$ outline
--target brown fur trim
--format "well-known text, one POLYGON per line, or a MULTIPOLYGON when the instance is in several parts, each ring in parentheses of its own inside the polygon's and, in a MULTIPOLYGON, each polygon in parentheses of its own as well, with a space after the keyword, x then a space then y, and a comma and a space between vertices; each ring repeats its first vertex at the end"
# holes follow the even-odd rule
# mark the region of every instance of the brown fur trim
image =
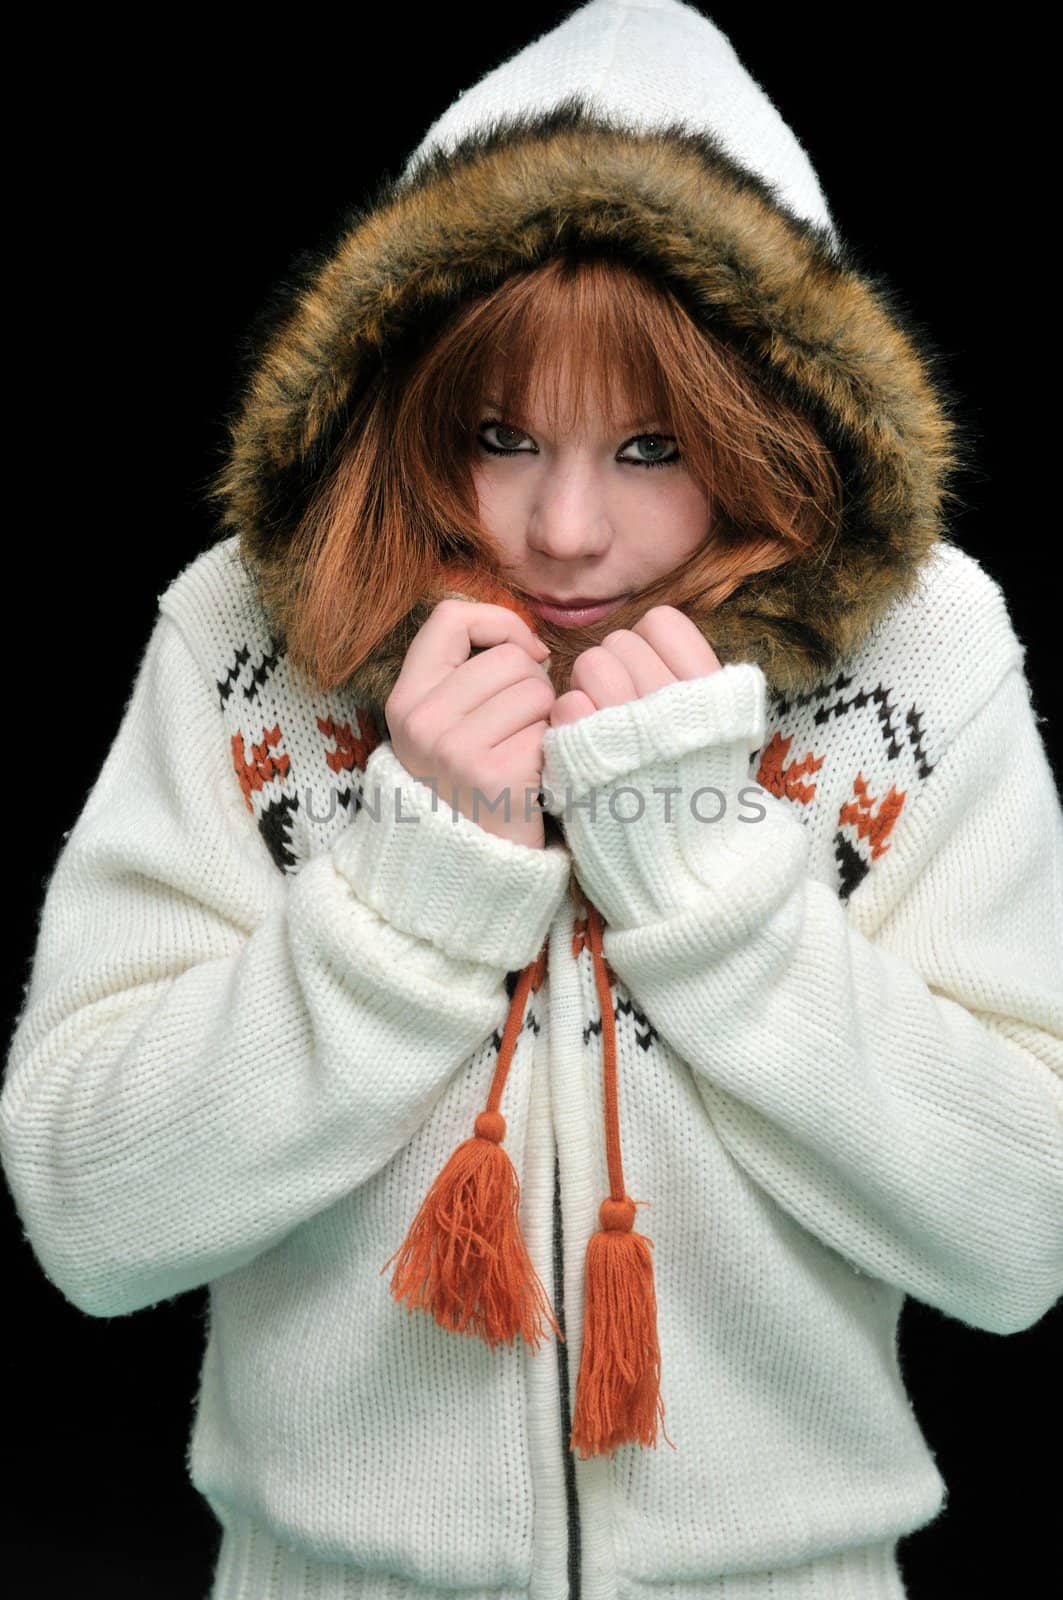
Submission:
MULTIPOLYGON (((789 213, 770 186, 738 165, 711 136, 680 127, 638 130, 595 114, 575 95, 546 115, 519 114, 476 129, 451 152, 431 150, 404 179, 386 179, 367 208, 350 214, 333 249, 300 267, 301 281, 284 285, 278 311, 253 361, 224 466, 212 488, 226 532, 235 532, 274 628, 283 638, 286 619, 274 609, 292 530, 343 429, 351 399, 388 353, 410 336, 422 337, 466 298, 486 291, 512 270, 533 267, 558 250, 603 249, 654 269, 701 324, 735 343, 773 389, 811 416, 835 454, 845 483, 842 531, 826 562, 820 555, 750 579, 718 608, 702 630, 721 660, 758 661, 771 685, 785 692, 807 690, 862 639, 891 603, 911 590, 922 562, 943 528, 948 476, 961 462, 962 447, 936 357, 890 287, 860 271, 849 251, 822 229, 789 213)), ((379 705, 393 683, 406 646, 431 609, 426 602, 392 632, 358 674, 357 691, 379 705)))

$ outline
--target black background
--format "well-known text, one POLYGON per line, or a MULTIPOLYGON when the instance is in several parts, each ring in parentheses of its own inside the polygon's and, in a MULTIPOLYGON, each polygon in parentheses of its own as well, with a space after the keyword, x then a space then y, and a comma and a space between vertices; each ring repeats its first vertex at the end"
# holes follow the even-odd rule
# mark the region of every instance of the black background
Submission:
MULTIPOLYGON (((383 170, 397 171, 432 120, 466 86, 572 7, 466 4, 455 10, 261 11, 223 39, 218 18, 175 12, 130 32, 105 18, 66 25, 38 79, 21 146, 36 215, 18 243, 8 325, 31 330, 30 388, 38 387, 47 461, 35 479, 22 576, 8 594, 24 598, 23 635, 11 667, 31 674, 32 778, 7 867, 12 902, 6 1005, 13 1026, 47 874, 112 742, 163 588, 215 536, 201 493, 222 449, 240 336, 268 289, 300 248, 326 240, 343 208, 367 195, 383 170)), ((846 4, 764 9, 704 4, 810 152, 840 232, 867 268, 892 282, 942 353, 977 441, 978 467, 958 484, 966 505, 951 532, 1005 587, 1055 772, 1061 772, 1056 614, 1046 559, 1059 526, 1050 496, 1053 452, 1034 453, 1029 355, 1041 351, 1038 210, 1022 192, 1028 149, 998 99, 1030 43, 967 27, 968 12, 893 5, 868 15, 846 4)), ((5 1191, 0 1194, 4 1230, 6 1446, 10 1466, 3 1572, 13 1596, 205 1599, 219 1535, 186 1475, 184 1457, 202 1346, 205 1289, 131 1317, 97 1321, 72 1308, 39 1272, 5 1191)), ((951 1492, 946 1514, 900 1546, 912 1598, 1040 1593, 1033 1574, 1055 1568, 1058 1473, 1049 1468, 1059 1422, 1060 1305, 1031 1331, 1005 1339, 967 1328, 909 1299, 902 1320, 902 1366, 915 1411, 951 1492)))

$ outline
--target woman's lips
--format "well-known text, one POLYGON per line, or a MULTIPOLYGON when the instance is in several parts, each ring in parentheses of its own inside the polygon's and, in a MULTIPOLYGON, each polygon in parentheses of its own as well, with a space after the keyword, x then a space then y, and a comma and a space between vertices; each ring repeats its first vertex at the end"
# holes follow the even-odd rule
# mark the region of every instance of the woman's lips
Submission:
POLYGON ((545 620, 560 625, 581 625, 594 622, 622 603, 628 596, 621 596, 612 600, 589 606, 560 607, 543 601, 530 601, 531 609, 545 620))

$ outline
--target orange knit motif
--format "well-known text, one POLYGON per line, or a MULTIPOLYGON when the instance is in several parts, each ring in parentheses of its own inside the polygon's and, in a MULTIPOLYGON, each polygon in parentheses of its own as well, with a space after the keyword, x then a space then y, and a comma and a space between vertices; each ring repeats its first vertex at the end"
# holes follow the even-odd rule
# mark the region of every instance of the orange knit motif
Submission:
POLYGON ((280 742, 282 735, 278 724, 271 730, 263 729, 263 742, 258 745, 251 743, 252 759, 250 763, 245 760, 243 735, 239 732, 232 735, 231 742, 232 763, 249 811, 254 811, 250 796, 253 790, 261 790, 265 784, 278 776, 287 777, 291 758, 286 754, 270 756, 269 750, 280 742))
POLYGON ((878 814, 872 815, 875 798, 868 793, 866 780, 859 773, 853 785, 858 799, 841 806, 839 813, 839 825, 848 823, 856 827, 859 838, 869 838, 871 842, 871 856, 874 861, 890 847, 886 841, 901 813, 907 791, 897 791, 893 785, 887 794, 878 804, 878 814))
POLYGON ((334 773, 356 768, 363 773, 369 757, 382 739, 374 718, 360 707, 355 707, 359 729, 358 735, 354 735, 349 722, 338 723, 333 717, 315 719, 318 729, 325 738, 334 740, 339 748, 326 752, 326 763, 334 773))
POLYGON ((776 730, 762 752, 755 781, 767 791, 780 798, 793 799, 808 805, 815 795, 817 785, 802 783, 804 777, 819 770, 825 757, 815 757, 810 751, 799 761, 785 762, 793 738, 783 736, 776 730))

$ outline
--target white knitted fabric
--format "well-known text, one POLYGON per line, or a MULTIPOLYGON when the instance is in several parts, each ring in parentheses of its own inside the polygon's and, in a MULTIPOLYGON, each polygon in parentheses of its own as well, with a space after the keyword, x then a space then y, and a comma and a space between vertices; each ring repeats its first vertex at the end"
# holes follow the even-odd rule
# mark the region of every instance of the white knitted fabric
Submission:
POLYGON ((905 1395, 894 1342, 906 1293, 974 1327, 1005 1334, 1032 1326, 1063 1293, 1063 821, 1003 596, 974 560, 947 544, 845 669, 798 703, 768 693, 760 668, 743 662, 548 732, 545 778, 556 815, 571 790, 566 843, 538 852, 489 835, 409 776, 357 705, 302 697, 276 651, 230 539, 199 557, 168 587, 117 737, 54 869, 0 1107, 2 1164, 41 1267, 71 1301, 93 1316, 119 1316, 209 1282, 212 1318, 190 1455, 191 1477, 226 1526, 214 1600, 564 1596, 568 1592, 557 1342, 490 1349, 395 1304, 382 1271, 429 1186, 486 1101, 509 1000, 504 981, 550 940, 547 979, 532 996, 503 1096, 507 1147, 522 1184, 521 1224, 536 1271, 549 1288, 555 1137, 561 1171, 568 1375, 580 1365, 584 1252, 607 1188, 599 1006, 591 961, 566 885, 570 859, 609 924, 624 1176, 653 1249, 668 1444, 575 1461, 584 1595, 771 1600, 902 1596, 894 1543, 939 1514, 947 1491, 905 1395), (733 796, 761 772, 757 800, 701 824, 681 802, 698 789, 733 796))
POLYGON ((542 112, 575 91, 588 96, 599 111, 645 128, 680 122, 697 131, 711 131, 736 160, 775 188, 778 199, 795 214, 836 235, 819 180, 804 149, 771 100, 742 63, 729 40, 712 21, 680 0, 591 0, 550 31, 536 39, 458 95, 430 127, 406 163, 406 177, 431 146, 449 150, 470 130, 514 112, 542 112))

